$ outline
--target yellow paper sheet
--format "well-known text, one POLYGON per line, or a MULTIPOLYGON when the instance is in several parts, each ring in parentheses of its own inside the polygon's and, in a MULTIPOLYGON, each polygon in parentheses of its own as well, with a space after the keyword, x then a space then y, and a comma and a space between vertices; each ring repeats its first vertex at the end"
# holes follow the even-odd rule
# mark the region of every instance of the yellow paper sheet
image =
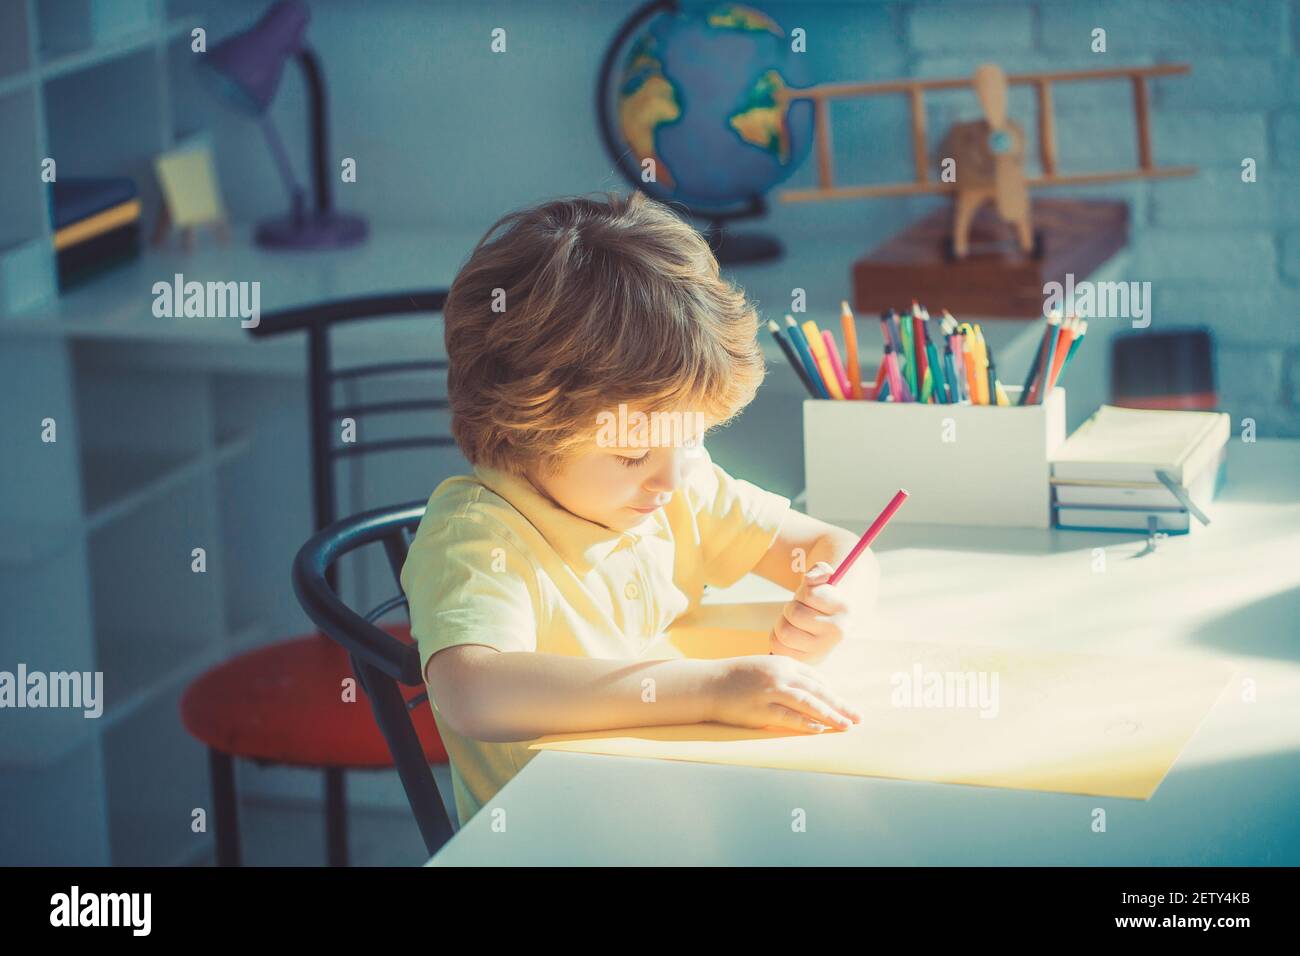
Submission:
MULTIPOLYGON (((817 735, 748 729, 710 723, 540 737, 532 748, 1143 799, 1150 797, 1226 686, 1234 670, 1228 663, 1200 658, 1118 657, 990 647, 875 640, 863 644, 861 660, 842 659, 824 670, 836 690, 864 711, 864 721, 850 730, 817 735)), ((667 636, 684 657, 721 657, 766 652, 764 632, 684 628, 667 636)))

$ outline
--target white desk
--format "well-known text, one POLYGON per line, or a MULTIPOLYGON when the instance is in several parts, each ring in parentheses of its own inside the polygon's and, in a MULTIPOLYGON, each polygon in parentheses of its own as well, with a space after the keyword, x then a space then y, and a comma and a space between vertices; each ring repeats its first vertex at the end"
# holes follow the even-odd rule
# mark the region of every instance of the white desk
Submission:
MULTIPOLYGON (((938 864, 1300 865, 1300 530, 1300 441, 1273 441, 1230 445, 1228 485, 1212 511, 1213 525, 1160 543, 1157 553, 1134 559, 1143 541, 1120 534, 1048 531, 985 531, 916 526, 892 526, 878 542, 883 576, 879 627, 900 638, 1143 655, 1205 655, 1232 660, 1257 686, 1257 701, 1244 704, 1238 685, 1226 691, 1150 801, 1142 801, 543 751, 488 806, 506 809, 507 832, 492 832, 490 813, 480 813, 429 862, 433 865, 560 864, 938 864), (962 581, 964 625, 952 625, 950 592, 962 581), (798 806, 807 812, 807 833, 791 833, 791 811, 798 806), (1095 807, 1107 811, 1107 833, 1091 832, 1095 807), (1093 572, 1094 548, 1105 548, 1106 571, 1093 572)), ((763 591, 748 580, 727 596, 750 599, 763 591)))

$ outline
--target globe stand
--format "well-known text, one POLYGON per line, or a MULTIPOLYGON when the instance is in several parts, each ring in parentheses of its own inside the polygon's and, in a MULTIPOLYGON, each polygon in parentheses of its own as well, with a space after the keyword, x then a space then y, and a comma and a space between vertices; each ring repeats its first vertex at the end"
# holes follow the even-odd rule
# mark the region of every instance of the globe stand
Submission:
POLYGON ((719 263, 725 265, 774 261, 783 255, 783 246, 775 237, 759 233, 738 234, 726 231, 723 219, 711 219, 703 234, 719 263))

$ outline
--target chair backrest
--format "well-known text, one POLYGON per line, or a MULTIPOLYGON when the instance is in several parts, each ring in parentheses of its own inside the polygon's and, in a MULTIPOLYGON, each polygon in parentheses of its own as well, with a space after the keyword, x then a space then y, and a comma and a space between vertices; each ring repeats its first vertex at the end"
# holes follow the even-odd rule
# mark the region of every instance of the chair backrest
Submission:
POLYGON ((424 501, 368 512, 338 521, 335 466, 340 459, 408 448, 455 446, 450 434, 420 435, 338 445, 336 423, 345 418, 448 408, 446 397, 335 405, 334 384, 420 370, 446 371, 446 361, 393 361, 334 368, 331 359, 331 330, 345 323, 441 311, 447 297, 447 289, 428 289, 342 299, 264 314, 250 333, 260 339, 301 331, 306 332, 313 527, 317 533, 300 549, 293 566, 294 588, 301 606, 321 631, 348 651, 355 676, 368 696, 428 850, 431 854, 451 836, 451 825, 408 710, 426 704, 427 692, 405 700, 397 685, 423 686, 416 649, 374 625, 381 617, 406 604, 398 578, 410 541, 424 511, 424 501), (354 612, 340 596, 338 558, 372 543, 382 543, 398 593, 364 616, 354 612))
POLYGON ((432 855, 452 836, 452 826, 408 709, 427 700, 426 694, 405 701, 398 685, 423 686, 417 648, 394 637, 374 623, 392 610, 407 605, 398 582, 398 593, 363 616, 352 609, 341 598, 331 580, 331 568, 339 558, 368 545, 381 544, 397 582, 412 539, 425 510, 426 502, 422 500, 396 506, 372 510, 339 521, 313 535, 298 551, 292 567, 293 588, 301 606, 318 628, 348 651, 357 680, 369 698, 376 721, 386 741, 428 852, 432 855))
POLYGON ((447 289, 429 289, 336 300, 265 314, 249 333, 258 339, 299 331, 307 332, 308 384, 308 404, 314 529, 319 531, 338 519, 334 465, 339 459, 413 447, 453 447, 456 441, 449 435, 423 435, 369 442, 362 441, 340 446, 335 444, 335 423, 342 419, 410 411, 445 409, 449 406, 445 397, 338 406, 333 403, 333 384, 342 381, 355 381, 390 374, 421 370, 446 371, 446 361, 391 361, 336 369, 332 367, 330 330, 344 323, 402 315, 442 311, 448 293, 447 289))

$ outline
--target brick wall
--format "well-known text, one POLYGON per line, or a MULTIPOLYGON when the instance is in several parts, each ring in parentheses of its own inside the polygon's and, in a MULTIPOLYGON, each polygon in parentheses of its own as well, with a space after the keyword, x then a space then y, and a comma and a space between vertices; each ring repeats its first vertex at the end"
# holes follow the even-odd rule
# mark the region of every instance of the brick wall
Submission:
MULTIPOLYGON (((1152 282, 1153 328, 1204 323, 1216 333, 1220 398, 1235 419, 1254 417, 1261 435, 1300 436, 1300 0, 1044 0, 1008 3, 967 0, 916 0, 894 6, 899 42, 913 76, 959 75, 992 58, 1009 71, 1062 68, 1098 68, 1173 61, 1189 61, 1193 74, 1151 81, 1156 163, 1197 166, 1195 178, 1073 190, 1071 195, 1125 195, 1133 205, 1132 280, 1152 282), (1091 52, 1092 30, 1106 29, 1107 52, 1091 52), (1242 161, 1255 159, 1257 182, 1242 182, 1242 161)), ((1131 97, 1123 84, 1079 84, 1056 91, 1060 166, 1065 169, 1114 167, 1134 161, 1131 97)), ((1011 103, 1024 125, 1032 126, 1031 100, 1017 91, 1011 103)), ((941 130, 953 117, 939 113, 932 128, 941 130)))

